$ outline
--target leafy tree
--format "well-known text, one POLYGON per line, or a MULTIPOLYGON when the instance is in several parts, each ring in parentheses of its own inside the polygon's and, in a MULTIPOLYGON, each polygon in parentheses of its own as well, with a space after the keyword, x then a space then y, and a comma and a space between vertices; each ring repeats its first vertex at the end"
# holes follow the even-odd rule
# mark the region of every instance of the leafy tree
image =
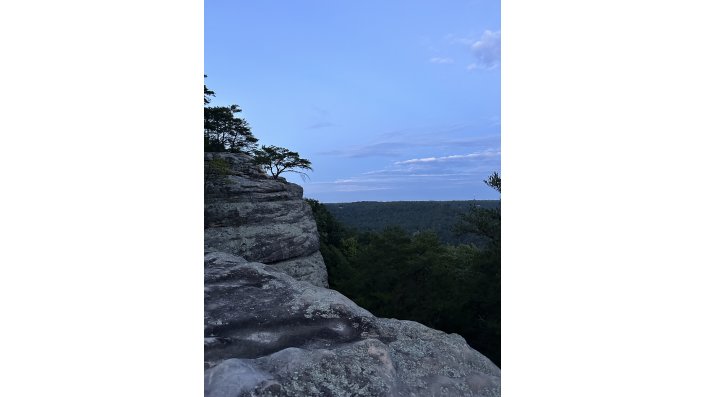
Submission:
POLYGON ((352 274, 348 259, 351 256, 349 252, 350 246, 354 244, 355 236, 340 223, 336 220, 323 204, 313 199, 306 199, 312 210, 316 222, 319 235, 320 251, 323 257, 329 277, 329 283, 332 289, 338 289, 341 280, 345 280, 350 278, 352 274))
MULTIPOLYGON (((501 208, 481 208, 473 205, 468 212, 461 214, 459 222, 455 225, 454 230, 458 235, 472 234, 481 236, 489 240, 489 244, 499 244, 501 239, 501 208)), ((487 244, 482 245, 486 246, 487 244)))
POLYGON ((444 245, 435 233, 425 232, 410 233, 399 228, 388 228, 380 232, 366 232, 358 234, 340 224, 326 206, 309 199, 319 231, 322 253, 328 272, 330 285, 337 290, 377 316, 413 320, 443 331, 457 333, 465 337, 470 345, 500 366, 500 326, 499 251, 495 245, 482 249, 467 245, 444 245))
POLYGON ((319 234, 319 238, 320 242, 338 246, 342 245, 342 240, 349 236, 351 234, 328 210, 325 205, 314 199, 307 199, 306 200, 312 210, 319 234))
POLYGON ((489 178, 483 181, 483 182, 490 187, 501 193, 501 179, 497 171, 496 173, 496 170, 493 174, 488 177, 489 178))
MULTIPOLYGON (((501 239, 501 207, 493 208, 483 208, 473 205, 468 212, 461 214, 460 220, 455 226, 455 232, 460 235, 471 233, 479 235, 488 238, 491 243, 499 247, 501 239)), ((501 193, 501 179, 498 173, 495 172, 484 181, 486 185, 501 193)))
MULTIPOLYGON (((209 104, 210 102, 210 97, 215 96, 215 92, 207 88, 207 87, 204 83, 204 104, 209 104)), ((207 75, 204 75, 204 78, 207 78, 207 75)))
POLYGON ((261 148, 254 151, 255 163, 262 166, 269 171, 276 180, 282 172, 291 172, 299 174, 304 178, 309 177, 306 173, 297 169, 313 170, 311 166, 311 162, 307 159, 302 159, 298 153, 278 146, 262 146, 261 148))
MULTIPOLYGON (((235 116, 242 111, 240 107, 236 105, 229 106, 204 106, 204 147, 205 151, 214 152, 240 152, 251 153, 256 146, 258 140, 252 133, 249 125, 246 120, 235 116)), ((204 85, 204 105, 210 104, 210 98, 216 94, 204 85)))
MULTIPOLYGON (((476 255, 470 270, 469 285, 472 296, 466 303, 463 310, 476 315, 467 319, 465 324, 459 326, 475 336, 477 343, 486 347, 485 354, 489 357, 498 357, 496 362, 499 366, 501 330, 500 322, 501 303, 501 207, 489 209, 473 206, 470 211, 462 215, 456 229, 460 233, 474 233, 487 237, 491 242, 476 255)), ((488 186, 501 193, 501 177, 495 172, 484 181, 488 186)))
POLYGON ((243 152, 248 153, 252 152, 258 140, 252 133, 249 125, 246 120, 234 116, 242 110, 236 105, 229 106, 204 107, 204 136, 211 151, 243 152))

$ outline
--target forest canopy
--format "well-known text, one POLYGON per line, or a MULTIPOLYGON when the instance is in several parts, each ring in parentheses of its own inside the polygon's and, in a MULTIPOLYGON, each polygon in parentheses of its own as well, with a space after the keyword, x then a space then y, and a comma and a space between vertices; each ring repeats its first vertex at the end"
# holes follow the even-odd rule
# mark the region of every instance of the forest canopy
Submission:
MULTIPOLYGON (((320 234, 320 249, 325 261, 331 286, 377 316, 417 321, 430 327, 463 336, 469 344, 500 366, 501 362, 500 351, 500 293, 501 257, 500 205, 479 206, 473 202, 455 202, 464 207, 449 224, 460 235, 471 233, 482 239, 483 245, 443 243, 433 231, 410 232, 390 222, 387 227, 376 231, 356 231, 336 219, 329 209, 340 204, 325 205, 309 199, 320 234)), ((384 206, 358 206, 356 215, 369 219, 383 217, 384 206), (362 215, 366 210, 371 212, 366 216, 362 215)), ((423 206, 412 205, 407 202, 399 202, 397 206, 409 205, 411 209, 422 210, 423 206)))

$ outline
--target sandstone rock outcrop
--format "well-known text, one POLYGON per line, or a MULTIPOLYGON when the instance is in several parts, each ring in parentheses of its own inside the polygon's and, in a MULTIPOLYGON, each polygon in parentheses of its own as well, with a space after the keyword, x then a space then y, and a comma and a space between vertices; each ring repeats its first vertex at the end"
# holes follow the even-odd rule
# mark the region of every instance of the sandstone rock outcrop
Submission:
POLYGON ((245 154, 219 153, 205 153, 205 248, 233 254, 249 260, 271 265, 297 278, 319 286, 328 287, 326 268, 319 250, 318 232, 310 207, 303 199, 303 188, 282 179, 271 179, 254 164, 251 157, 245 154))
POLYGON ((271 267, 226 253, 210 251, 205 254, 205 396, 500 396, 500 370, 488 359, 469 347, 462 337, 431 329, 416 322, 377 318, 337 292, 299 281, 271 267))

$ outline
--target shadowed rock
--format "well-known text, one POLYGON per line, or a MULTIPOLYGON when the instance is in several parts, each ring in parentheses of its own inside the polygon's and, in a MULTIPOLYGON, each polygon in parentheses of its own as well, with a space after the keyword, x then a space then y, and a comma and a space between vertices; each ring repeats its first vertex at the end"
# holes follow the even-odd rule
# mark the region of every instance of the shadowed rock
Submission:
POLYGON ((205 186, 204 237, 206 250, 227 252, 250 260, 273 265, 296 278, 321 286, 328 286, 326 268, 319 250, 319 241, 317 227, 310 207, 303 199, 303 190, 300 186, 286 182, 284 178, 272 179, 255 166, 251 157, 241 153, 205 153, 205 186))
POLYGON ((204 259, 205 273, 205 397, 224 396, 499 396, 500 370, 488 359, 469 347, 462 337, 431 329, 415 322, 377 318, 337 292, 297 280, 271 267, 223 252, 207 252, 204 259))

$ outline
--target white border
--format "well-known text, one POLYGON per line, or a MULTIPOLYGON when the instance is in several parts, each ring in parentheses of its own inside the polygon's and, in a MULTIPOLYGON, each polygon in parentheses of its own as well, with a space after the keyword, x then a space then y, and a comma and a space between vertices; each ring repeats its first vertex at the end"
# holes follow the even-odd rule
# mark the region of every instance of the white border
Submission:
MULTIPOLYGON (((5 2, 0 10, 0 36, 3 42, 0 166, 2 172, 0 304, 4 321, 0 336, 4 367, 0 395, 149 395, 190 396, 202 394, 202 164, 198 131, 201 121, 200 87, 203 73, 203 4, 135 0, 119 2, 55 1, 5 2)), ((703 92, 705 88, 701 13, 694 2, 532 1, 505 0, 502 15, 503 189, 503 396, 703 395, 699 359, 703 355, 701 226, 703 217, 700 183, 703 92)))

